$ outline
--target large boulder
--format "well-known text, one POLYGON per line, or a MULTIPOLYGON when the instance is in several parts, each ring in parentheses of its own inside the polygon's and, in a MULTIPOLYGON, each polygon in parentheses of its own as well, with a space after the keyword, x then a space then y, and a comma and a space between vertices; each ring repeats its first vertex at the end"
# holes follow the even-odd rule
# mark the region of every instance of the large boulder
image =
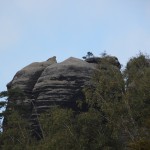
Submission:
POLYGON ((34 87, 33 92, 35 103, 38 112, 39 111, 53 106, 60 105, 66 107, 68 107, 75 108, 76 104, 76 100, 82 99, 82 89, 86 83, 87 81, 88 83, 91 78, 92 74, 96 68, 96 64, 92 64, 76 58, 72 57, 60 63, 54 64, 49 66, 44 70, 34 87))
MULTIPOLYGON (((46 61, 38 63, 38 62, 30 64, 21 70, 17 72, 13 79, 7 86, 8 90, 17 88, 21 89, 24 93, 26 97, 24 101, 28 109, 28 113, 27 117, 30 121, 31 129, 34 136, 41 139, 41 131, 38 120, 38 115, 48 109, 55 106, 59 106, 67 108, 71 108, 75 110, 77 109, 76 101, 84 99, 84 95, 82 90, 85 86, 90 84, 90 81, 94 72, 97 68, 97 63, 102 63, 100 58, 94 58, 83 61, 83 60, 71 57, 64 61, 60 63, 56 63, 56 57, 52 57, 46 61)), ((108 58, 108 62, 114 65, 119 69, 120 67, 118 60, 115 58, 108 58)), ((14 101, 10 97, 9 102, 14 101)))

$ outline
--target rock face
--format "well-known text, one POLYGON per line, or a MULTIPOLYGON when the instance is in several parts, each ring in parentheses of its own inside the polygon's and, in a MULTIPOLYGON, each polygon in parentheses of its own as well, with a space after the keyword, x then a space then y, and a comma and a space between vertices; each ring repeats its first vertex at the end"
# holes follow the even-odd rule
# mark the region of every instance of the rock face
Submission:
MULTIPOLYGON (((97 63, 98 63, 100 58, 93 58, 86 61, 71 57, 68 59, 60 63, 56 63, 56 57, 52 57, 46 61, 38 63, 38 62, 30 64, 21 70, 17 72, 12 81, 7 85, 8 89, 13 89, 17 87, 19 87, 25 94, 26 98, 25 103, 27 102, 29 107, 31 107, 31 113, 30 111, 31 116, 29 116, 34 123, 32 124, 35 130, 37 124, 36 117, 37 115, 51 107, 57 106, 58 105, 63 107, 67 107, 71 108, 76 109, 76 101, 78 100, 82 100, 83 96, 82 91, 83 87, 89 82, 93 73, 96 69, 97 63)), ((118 62, 115 57, 114 59, 116 63, 115 65, 119 68, 118 66, 119 62, 118 62)), ((37 128, 36 131, 38 130, 37 128)))
MULTIPOLYGON (((58 105, 60 105, 66 107, 75 107, 75 104, 76 100, 82 99, 82 88, 88 83, 91 78, 92 74, 96 68, 97 64, 97 63, 101 63, 101 58, 97 57, 89 58, 85 61, 75 58, 71 57, 64 61, 60 63, 57 63, 55 55, 54 57, 50 58, 46 61, 42 62, 36 62, 29 65, 17 72, 13 79, 7 86, 8 90, 13 89, 17 87, 21 89, 25 94, 26 98, 29 103, 30 106, 31 102, 35 105, 37 111, 40 112, 45 109, 58 105)), ((115 57, 108 57, 107 59, 114 65, 120 69, 120 63, 119 63, 117 58, 115 57)))
POLYGON ((16 73, 16 74, 11 82, 7 84, 8 91, 10 89, 12 89, 17 87, 19 88, 24 92, 27 97, 27 98, 31 98, 32 96, 32 90, 34 87, 38 79, 41 75, 45 68, 53 64, 57 63, 56 61, 56 57, 52 57, 52 58, 44 62, 36 62, 29 65, 24 68, 16 73))
POLYGON ((53 57, 44 62, 39 62, 33 63, 27 66, 21 70, 17 72, 12 81, 7 85, 8 89, 20 88, 25 94, 28 100, 29 101, 33 101, 35 106, 36 106, 37 111, 38 111, 51 107, 55 105, 60 105, 64 106, 73 107, 75 106, 75 100, 81 99, 82 97, 82 89, 86 82, 90 80, 92 74, 96 68, 96 64, 87 62, 76 58, 71 57, 68 59, 60 63, 57 63, 55 57, 53 57))
POLYGON ((85 84, 85 82, 87 82, 90 80, 91 76, 95 69, 95 64, 90 64, 82 60, 74 58, 73 59, 72 57, 60 63, 54 64, 49 66, 44 70, 33 89, 33 93, 36 105, 37 110, 39 111, 46 108, 50 107, 54 105, 58 105, 70 107, 75 107, 75 101, 82 98, 82 90, 81 90, 85 84))

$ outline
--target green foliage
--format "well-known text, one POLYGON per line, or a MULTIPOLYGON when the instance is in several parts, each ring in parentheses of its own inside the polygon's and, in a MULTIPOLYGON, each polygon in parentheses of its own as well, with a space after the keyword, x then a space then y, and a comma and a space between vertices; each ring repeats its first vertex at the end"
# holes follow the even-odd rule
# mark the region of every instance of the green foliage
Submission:
POLYGON ((103 119, 99 112, 98 111, 94 109, 90 109, 88 112, 82 113, 77 116, 77 127, 78 143, 80 143, 81 150, 82 149, 86 149, 84 150, 93 149, 102 149, 102 148, 104 145, 103 141, 102 141, 104 137, 104 131, 102 127, 103 123, 103 119))
POLYGON ((92 84, 88 86, 84 89, 86 100, 89 106, 96 109, 100 111, 101 115, 105 118, 105 123, 103 123, 103 129, 105 132, 105 138, 106 146, 113 146, 110 148, 121 149, 125 148, 134 149, 147 149, 149 141, 148 139, 149 133, 149 129, 150 129, 148 125, 150 113, 150 79, 149 81, 150 74, 150 61, 149 57, 141 54, 139 56, 131 59, 127 65, 126 69, 122 77, 120 71, 116 68, 107 56, 103 58, 98 67, 98 69, 95 73, 93 79, 92 84), (125 78, 125 83, 123 78, 123 77, 125 78))
POLYGON ((85 94, 87 103, 89 104, 91 108, 99 110, 99 114, 103 120, 101 127, 104 133, 101 136, 100 140, 102 145, 105 147, 113 149, 120 149, 123 144, 120 140, 121 128, 122 130, 121 118, 123 117, 124 107, 123 99, 124 89, 124 81, 122 76, 121 73, 118 68, 111 63, 110 58, 109 59, 107 55, 106 57, 103 57, 103 58, 98 66, 98 70, 95 73, 93 79, 92 85, 89 86, 84 89, 85 94))
POLYGON ((46 150, 50 149, 54 150, 57 149, 67 150, 72 149, 77 149, 77 141, 74 129, 74 115, 72 110, 68 110, 59 108, 55 108, 44 114, 40 117, 41 126, 42 128, 44 133, 44 137, 41 141, 38 147, 38 149, 46 149, 46 150))
MULTIPOLYGON (((4 129, 3 133, 1 133, 0 137, 1 145, 1 149, 8 150, 18 150, 22 149, 23 150, 27 150, 29 146, 30 148, 31 141, 29 132, 28 127, 27 120, 23 119, 17 111, 12 111, 10 115, 7 116, 7 125, 4 129)), ((34 141, 33 138, 32 141, 34 141)))
POLYGON ((150 61, 149 57, 142 54, 140 54, 140 55, 131 59, 128 63, 126 69, 124 73, 127 83, 126 90, 126 100, 128 107, 129 117, 128 121, 132 124, 130 131, 132 135, 132 141, 129 142, 130 147, 132 147, 132 149, 142 149, 147 150, 149 146, 150 140, 149 141, 150 129, 150 103, 150 79, 149 81, 150 73, 150 61))
POLYGON ((2 92, 1 93, 1 97, 7 97, 6 101, 2 102, 6 107, 7 104, 7 109, 1 113, 1 116, 4 117, 3 130, 0 135, 0 142, 1 140, 0 146, 1 144, 0 149, 9 150, 21 150, 19 149, 25 150, 29 149, 30 150, 30 147, 32 150, 34 145, 30 145, 32 144, 36 141, 33 138, 31 139, 28 121, 25 116, 29 113, 26 112, 26 106, 24 102, 25 98, 25 94, 23 92, 20 88, 15 88, 10 90, 2 92))
POLYGON ((0 102, 0 108, 6 109, 0 113, 0 119, 4 118, 4 122, 3 125, 5 126, 2 126, 2 122, 1 121, 0 130, 0 149, 9 150, 18 150, 23 149, 21 150, 26 150, 30 142, 31 142, 29 137, 29 131, 27 125, 28 121, 25 119, 23 119, 24 114, 26 114, 26 106, 24 105, 25 95, 21 90, 20 88, 16 88, 9 90, 0 92, 0 98, 6 98, 6 99, 0 102), (11 102, 10 100, 11 98, 11 102), (7 109, 6 107, 7 105, 7 109))
POLYGON ((6 106, 6 101, 0 101, 0 109, 6 106))
POLYGON ((103 125, 105 120, 99 111, 91 108, 88 112, 84 112, 77 114, 71 110, 64 109, 58 108, 54 108, 56 109, 51 110, 48 112, 41 115, 40 120, 41 125, 44 132, 44 138, 40 141, 38 147, 37 145, 37 149, 43 149, 47 150, 49 149, 53 150, 57 149, 68 150, 75 150, 104 149, 113 149, 112 145, 114 144, 115 148, 114 147, 115 150, 117 146, 115 146, 116 142, 114 141, 110 141, 109 137, 105 135, 110 135, 110 134, 107 128, 103 125))
POLYGON ((1 92, 0 93, 0 98, 7 97, 8 97, 8 92, 7 91, 3 91, 1 92))
POLYGON ((87 52, 87 55, 82 57, 83 59, 87 59, 93 57, 94 56, 92 52, 87 52))
POLYGON ((8 97, 6 103, 7 101, 7 111, 4 113, 9 114, 9 111, 11 114, 11 111, 16 110, 14 111, 18 111, 18 113, 22 116, 27 117, 29 116, 29 112, 30 108, 28 104, 25 100, 26 100, 26 96, 24 92, 18 87, 8 90, 8 97))
POLYGON ((133 81, 138 79, 142 77, 143 77, 143 74, 144 76, 146 70, 149 69, 150 65, 150 60, 149 56, 147 56, 143 54, 140 53, 139 56, 131 58, 127 64, 126 68, 124 72, 124 75, 127 81, 127 86, 133 82, 133 81))
POLYGON ((7 100, 4 100, 5 96, 6 98, 8 96, 8 92, 7 91, 4 91, 0 92, 0 98, 2 98, 4 99, 0 100, 0 133, 2 130, 2 122, 4 115, 4 109, 6 109, 7 104, 7 100))
MULTIPOLYGON (((20 149, 27 150, 67 150, 149 150, 150 144, 149 136, 150 134, 150 82, 149 78, 150 76, 150 61, 149 57, 142 54, 129 60, 125 70, 122 74, 115 64, 114 59, 107 55, 102 57, 97 69, 94 73, 89 85, 86 86, 83 91, 85 95, 85 99, 81 102, 77 102, 80 107, 80 111, 76 112, 70 109, 63 109, 59 107, 51 109, 37 117, 40 128, 42 131, 43 137, 40 141, 36 141, 30 134, 29 122, 24 115, 27 111, 24 102, 26 98, 24 93, 18 89, 13 89, 13 91, 8 91, 8 99, 12 99, 12 103, 8 104, 8 108, 11 108, 6 116, 7 120, 7 125, 3 133, 0 134, 0 149, 5 150, 9 149, 14 150, 20 149), (82 109, 82 105, 88 106, 88 110, 83 112, 82 109)), ((1 94, 5 95, 6 93, 1 94)))
MULTIPOLYGON (((7 103, 7 100, 0 100, 0 109, 5 108, 7 103)), ((3 91, 1 92, 0 93, 0 98, 3 98, 8 97, 8 92, 7 91, 3 91)), ((1 112, 0 114, 1 116, 1 112)))

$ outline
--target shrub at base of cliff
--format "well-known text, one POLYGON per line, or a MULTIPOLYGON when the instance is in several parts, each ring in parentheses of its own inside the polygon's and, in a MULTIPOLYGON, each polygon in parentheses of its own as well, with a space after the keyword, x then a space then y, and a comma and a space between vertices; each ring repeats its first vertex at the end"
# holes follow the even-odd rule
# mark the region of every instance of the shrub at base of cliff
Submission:
POLYGON ((2 132, 0 136, 1 146, 0 146, 2 150, 21 150, 19 149, 24 150, 30 149, 29 148, 34 141, 34 139, 29 138, 31 137, 29 131, 28 125, 28 121, 22 118, 18 112, 13 110, 10 115, 7 116, 7 127, 5 127, 4 132, 2 132))
POLYGON ((39 141, 39 145, 37 147, 38 150, 43 149, 47 150, 49 149, 54 150, 58 149, 67 150, 87 150, 106 149, 110 149, 117 146, 115 146, 116 142, 115 142, 108 140, 107 133, 110 137, 110 134, 105 126, 103 126, 103 118, 100 113, 100 112, 94 109, 91 109, 87 112, 83 112, 76 115, 75 116, 76 112, 66 109, 56 108, 40 116, 40 123, 43 130, 43 137, 44 138, 39 141))
MULTIPOLYGON (((31 143, 34 142, 34 139, 31 140, 29 122, 28 122, 29 117, 28 110, 29 110, 24 103, 25 96, 23 92, 19 89, 21 88, 14 88, 4 93, 8 93, 4 95, 6 97, 7 95, 7 98, 5 102, 5 105, 7 105, 7 107, 5 111, 1 114, 4 118, 3 125, 2 130, 3 128, 3 133, 1 130, 0 136, 1 146, 0 148, 6 150, 14 149, 15 150, 21 150, 19 149, 25 150, 29 148, 31 143), (11 101, 8 100, 11 99, 11 101)), ((3 94, 2 92, 1 94, 3 94)))

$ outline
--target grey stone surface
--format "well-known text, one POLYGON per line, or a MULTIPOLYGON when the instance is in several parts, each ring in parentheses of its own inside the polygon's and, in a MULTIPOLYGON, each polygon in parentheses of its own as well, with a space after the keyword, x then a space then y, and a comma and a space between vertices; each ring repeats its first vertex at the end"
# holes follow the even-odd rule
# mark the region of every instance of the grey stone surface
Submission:
POLYGON ((7 84, 7 88, 10 89, 19 88, 25 93, 28 98, 30 98, 32 94, 32 90, 34 87, 38 79, 41 75, 41 74, 45 68, 55 63, 57 63, 56 61, 56 57, 52 57, 52 58, 46 61, 42 62, 35 62, 25 67, 16 73, 16 74, 11 82, 7 84))
MULTIPOLYGON (((71 57, 64 61, 60 63, 56 63, 56 57, 54 56, 46 61, 33 63, 27 66, 21 70, 17 72, 13 79, 7 86, 8 89, 12 89, 16 87, 21 89, 25 94, 26 98, 24 101, 27 107, 29 107, 29 114, 28 119, 30 120, 31 128, 32 132, 37 138, 39 134, 40 136, 40 128, 38 122, 38 118, 37 116, 42 112, 46 110, 55 106, 67 107, 70 108, 77 109, 77 106, 76 101, 78 100, 82 100, 84 97, 82 90, 84 86, 88 85, 91 78, 93 74, 97 67, 97 63, 99 63, 99 58, 93 59, 93 58, 88 61, 83 61, 83 60, 71 57)), ((116 58, 113 58, 111 62, 113 62, 115 66, 119 68, 119 64, 120 64, 116 58)), ((8 100, 11 101, 11 99, 8 100)))
POLYGON ((75 103, 77 99, 82 99, 82 89, 85 84, 86 81, 87 83, 90 79, 92 74, 96 68, 96 64, 90 64, 82 60, 75 58, 72 57, 60 63, 54 64, 46 68, 41 75, 34 87, 33 92, 36 107, 39 111, 44 108, 51 105, 61 105, 67 107, 75 107, 75 103))
MULTIPOLYGON (((18 87, 24 92, 27 98, 26 98, 25 102, 32 103, 38 112, 40 112, 45 109, 56 105, 59 105, 67 107, 75 107, 76 103, 76 100, 82 99, 83 97, 82 90, 84 86, 88 83, 95 69, 96 69, 97 63, 101 63, 101 58, 97 57, 89 58, 84 61, 83 60, 71 57, 64 61, 60 63, 57 63, 55 55, 54 57, 50 58, 46 61, 42 62, 36 62, 29 65, 18 71, 11 82, 7 85, 8 89, 12 89, 18 87)), ((117 58, 115 57, 107 57, 108 61, 115 66, 119 67, 120 69, 120 64, 117 58)))

